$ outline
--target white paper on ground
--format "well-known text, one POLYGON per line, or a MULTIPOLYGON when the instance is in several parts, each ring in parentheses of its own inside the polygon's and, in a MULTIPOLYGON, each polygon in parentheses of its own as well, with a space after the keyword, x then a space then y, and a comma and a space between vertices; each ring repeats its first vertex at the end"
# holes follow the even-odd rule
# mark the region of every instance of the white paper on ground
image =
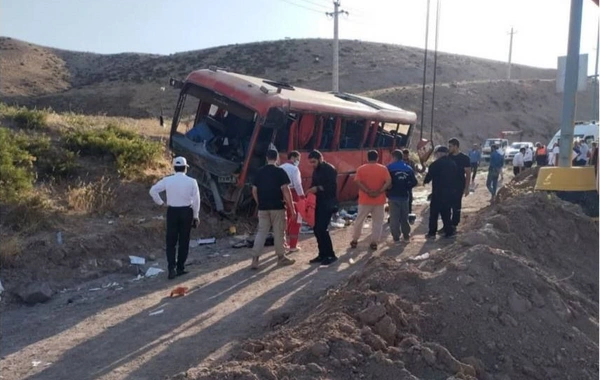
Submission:
POLYGON ((145 264, 145 258, 136 256, 129 256, 131 265, 132 264, 143 265, 145 264))
POLYGON ((164 270, 159 268, 153 267, 149 267, 151 268, 148 268, 145 274, 145 277, 149 277, 157 275, 160 273, 164 272, 164 270))
POLYGON ((426 252, 426 253, 419 255, 415 257, 413 257, 409 260, 415 261, 419 261, 428 259, 430 256, 429 252, 426 252))
POLYGON ((198 245, 216 244, 216 239, 215 237, 211 237, 213 238, 199 239, 197 241, 198 245))
POLYGON ((149 313, 149 316, 153 316, 155 315, 162 314, 164 311, 164 309, 162 309, 149 313))

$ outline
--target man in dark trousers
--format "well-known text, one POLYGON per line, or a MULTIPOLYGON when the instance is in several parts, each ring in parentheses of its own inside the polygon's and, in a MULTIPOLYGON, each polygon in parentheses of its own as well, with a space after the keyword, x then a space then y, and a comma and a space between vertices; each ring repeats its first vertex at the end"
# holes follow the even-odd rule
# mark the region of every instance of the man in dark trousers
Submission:
POLYGON ((426 236, 428 238, 435 238, 438 230, 438 218, 441 216, 443 223, 443 230, 446 237, 450 238, 455 234, 450 215, 450 211, 455 195, 456 190, 455 185, 458 171, 455 161, 448 156, 449 152, 448 148, 444 146, 437 146, 434 151, 436 159, 429 167, 428 172, 424 180, 424 185, 432 181, 432 192, 430 208, 429 231, 426 236))
POLYGON ((258 230, 254 241, 251 268, 255 270, 259 268, 259 258, 264 247, 265 241, 270 230, 273 229, 275 251, 278 258, 278 265, 286 266, 294 264, 295 261, 286 257, 285 253, 284 240, 285 230, 287 225, 286 216, 286 206, 291 217, 295 219, 296 215, 289 186, 290 180, 285 170, 277 166, 278 154, 277 150, 269 149, 266 154, 267 164, 258 170, 253 181, 252 194, 254 199, 258 206, 258 230))
POLYGON ((332 216, 337 210, 337 171, 332 165, 324 161, 321 152, 315 150, 309 153, 308 158, 309 163, 313 168, 312 183, 307 192, 316 194, 315 224, 313 229, 317 242, 319 251, 318 256, 310 261, 311 264, 329 265, 337 260, 328 230, 332 216))
POLYGON ((387 192, 390 216, 390 230, 394 242, 400 242, 400 232, 402 232, 404 242, 409 242, 411 229, 409 219, 411 195, 413 187, 417 185, 417 180, 413 170, 403 159, 403 152, 399 150, 392 151, 392 162, 387 167, 390 173, 392 179, 391 186, 387 192))
POLYGON ((192 226, 196 227, 199 219, 200 199, 198 184, 196 180, 186 175, 188 166, 185 157, 176 157, 173 161, 175 174, 163 178, 152 187, 149 193, 156 204, 167 207, 166 253, 168 264, 168 278, 173 279, 177 276, 186 274, 185 265, 189 250, 190 233, 192 226), (162 191, 166 192, 166 203, 161 199, 160 195, 162 191), (176 258, 176 245, 178 247, 176 258))
POLYGON ((471 164, 469 156, 466 155, 460 151, 460 143, 458 139, 453 138, 448 141, 449 156, 455 163, 457 168, 456 175, 456 181, 454 186, 456 190, 451 207, 451 215, 452 225, 456 231, 456 229, 460 222, 461 218, 462 198, 467 197, 470 193, 471 169, 471 164))

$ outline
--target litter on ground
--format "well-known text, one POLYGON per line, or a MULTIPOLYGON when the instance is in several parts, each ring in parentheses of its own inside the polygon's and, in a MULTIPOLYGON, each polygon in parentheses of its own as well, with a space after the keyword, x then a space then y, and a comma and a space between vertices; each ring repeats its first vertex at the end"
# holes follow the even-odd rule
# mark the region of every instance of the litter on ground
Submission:
POLYGON ((162 314, 164 311, 164 309, 162 309, 152 312, 149 313, 149 316, 152 316, 162 314))
POLYGON ((210 237, 212 238, 199 239, 198 238, 197 243, 198 245, 202 245, 215 244, 216 242, 216 238, 214 237, 210 237))
POLYGON ((145 277, 150 277, 155 276, 163 272, 164 272, 164 270, 159 268, 153 267, 149 267, 145 273, 145 277))
POLYGON ((131 256, 130 254, 129 259, 130 257, 130 263, 136 265, 144 265, 146 261, 145 258, 136 256, 131 256))

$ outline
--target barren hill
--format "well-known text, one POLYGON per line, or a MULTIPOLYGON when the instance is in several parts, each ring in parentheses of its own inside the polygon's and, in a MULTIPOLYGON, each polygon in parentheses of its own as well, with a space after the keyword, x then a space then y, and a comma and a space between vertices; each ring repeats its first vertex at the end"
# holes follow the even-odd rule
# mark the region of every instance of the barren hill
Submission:
MULTIPOLYGON (((40 107, 51 107, 56 110, 135 117, 158 116, 162 107, 168 117, 175 104, 177 93, 168 88, 163 92, 169 77, 183 78, 192 70, 214 65, 242 73, 284 81, 295 85, 320 90, 329 90, 331 83, 332 41, 322 39, 285 40, 226 46, 179 53, 166 56, 131 53, 107 55, 62 50, 38 46, 10 38, 0 38, 0 96, 6 103, 40 107)), ((512 82, 505 81, 506 63, 452 54, 440 53, 438 59, 435 128, 443 138, 455 135, 474 142, 505 129, 523 129, 531 139, 547 139, 558 129, 561 97, 554 92, 555 70, 514 65, 512 82)), ((345 92, 364 93, 410 110, 420 111, 423 53, 421 49, 388 44, 343 40, 340 44, 340 89, 345 92)), ((578 118, 590 119, 591 93, 580 95, 578 118)), ((429 125, 430 111, 425 114, 425 124, 429 125)), ((431 83, 432 67, 428 67, 428 81, 431 83)))

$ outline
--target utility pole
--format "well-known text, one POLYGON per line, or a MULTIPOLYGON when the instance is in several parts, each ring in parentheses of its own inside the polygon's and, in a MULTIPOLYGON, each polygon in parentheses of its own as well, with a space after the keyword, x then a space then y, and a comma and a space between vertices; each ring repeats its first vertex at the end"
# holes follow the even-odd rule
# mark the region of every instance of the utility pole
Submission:
POLYGON ((598 28, 597 40, 596 55, 596 59, 594 77, 593 83, 594 87, 593 91, 594 97, 593 95, 592 114, 592 120, 599 121, 599 83, 599 68, 600 46, 600 22, 598 28))
POLYGON ((516 32, 517 31, 514 31, 513 27, 511 27, 511 31, 507 34, 510 34, 509 54, 508 59, 508 68, 507 79, 510 80, 511 80, 511 73, 512 59, 513 41, 513 37, 516 32))
POLYGON ((576 96, 578 84, 578 78, 580 43, 583 0, 571 0, 568 45, 565 74, 565 80, 563 98, 563 105, 561 119, 561 134, 559 146, 559 153, 558 166, 563 167, 571 167, 571 159, 573 140, 576 100, 576 96))
POLYGON ((421 106, 421 118, 420 139, 423 139, 424 115, 425 113, 425 98, 427 74, 427 59, 428 51, 429 29, 430 7, 430 0, 427 0, 426 19, 425 42, 424 56, 423 77, 422 93, 421 106))
POLYGON ((332 91, 336 93, 339 92, 339 44, 338 21, 338 15, 343 14, 350 15, 347 11, 340 9, 341 4, 340 0, 333 0, 334 12, 327 12, 326 15, 333 17, 334 21, 334 30, 333 53, 333 61, 332 84, 332 91))

